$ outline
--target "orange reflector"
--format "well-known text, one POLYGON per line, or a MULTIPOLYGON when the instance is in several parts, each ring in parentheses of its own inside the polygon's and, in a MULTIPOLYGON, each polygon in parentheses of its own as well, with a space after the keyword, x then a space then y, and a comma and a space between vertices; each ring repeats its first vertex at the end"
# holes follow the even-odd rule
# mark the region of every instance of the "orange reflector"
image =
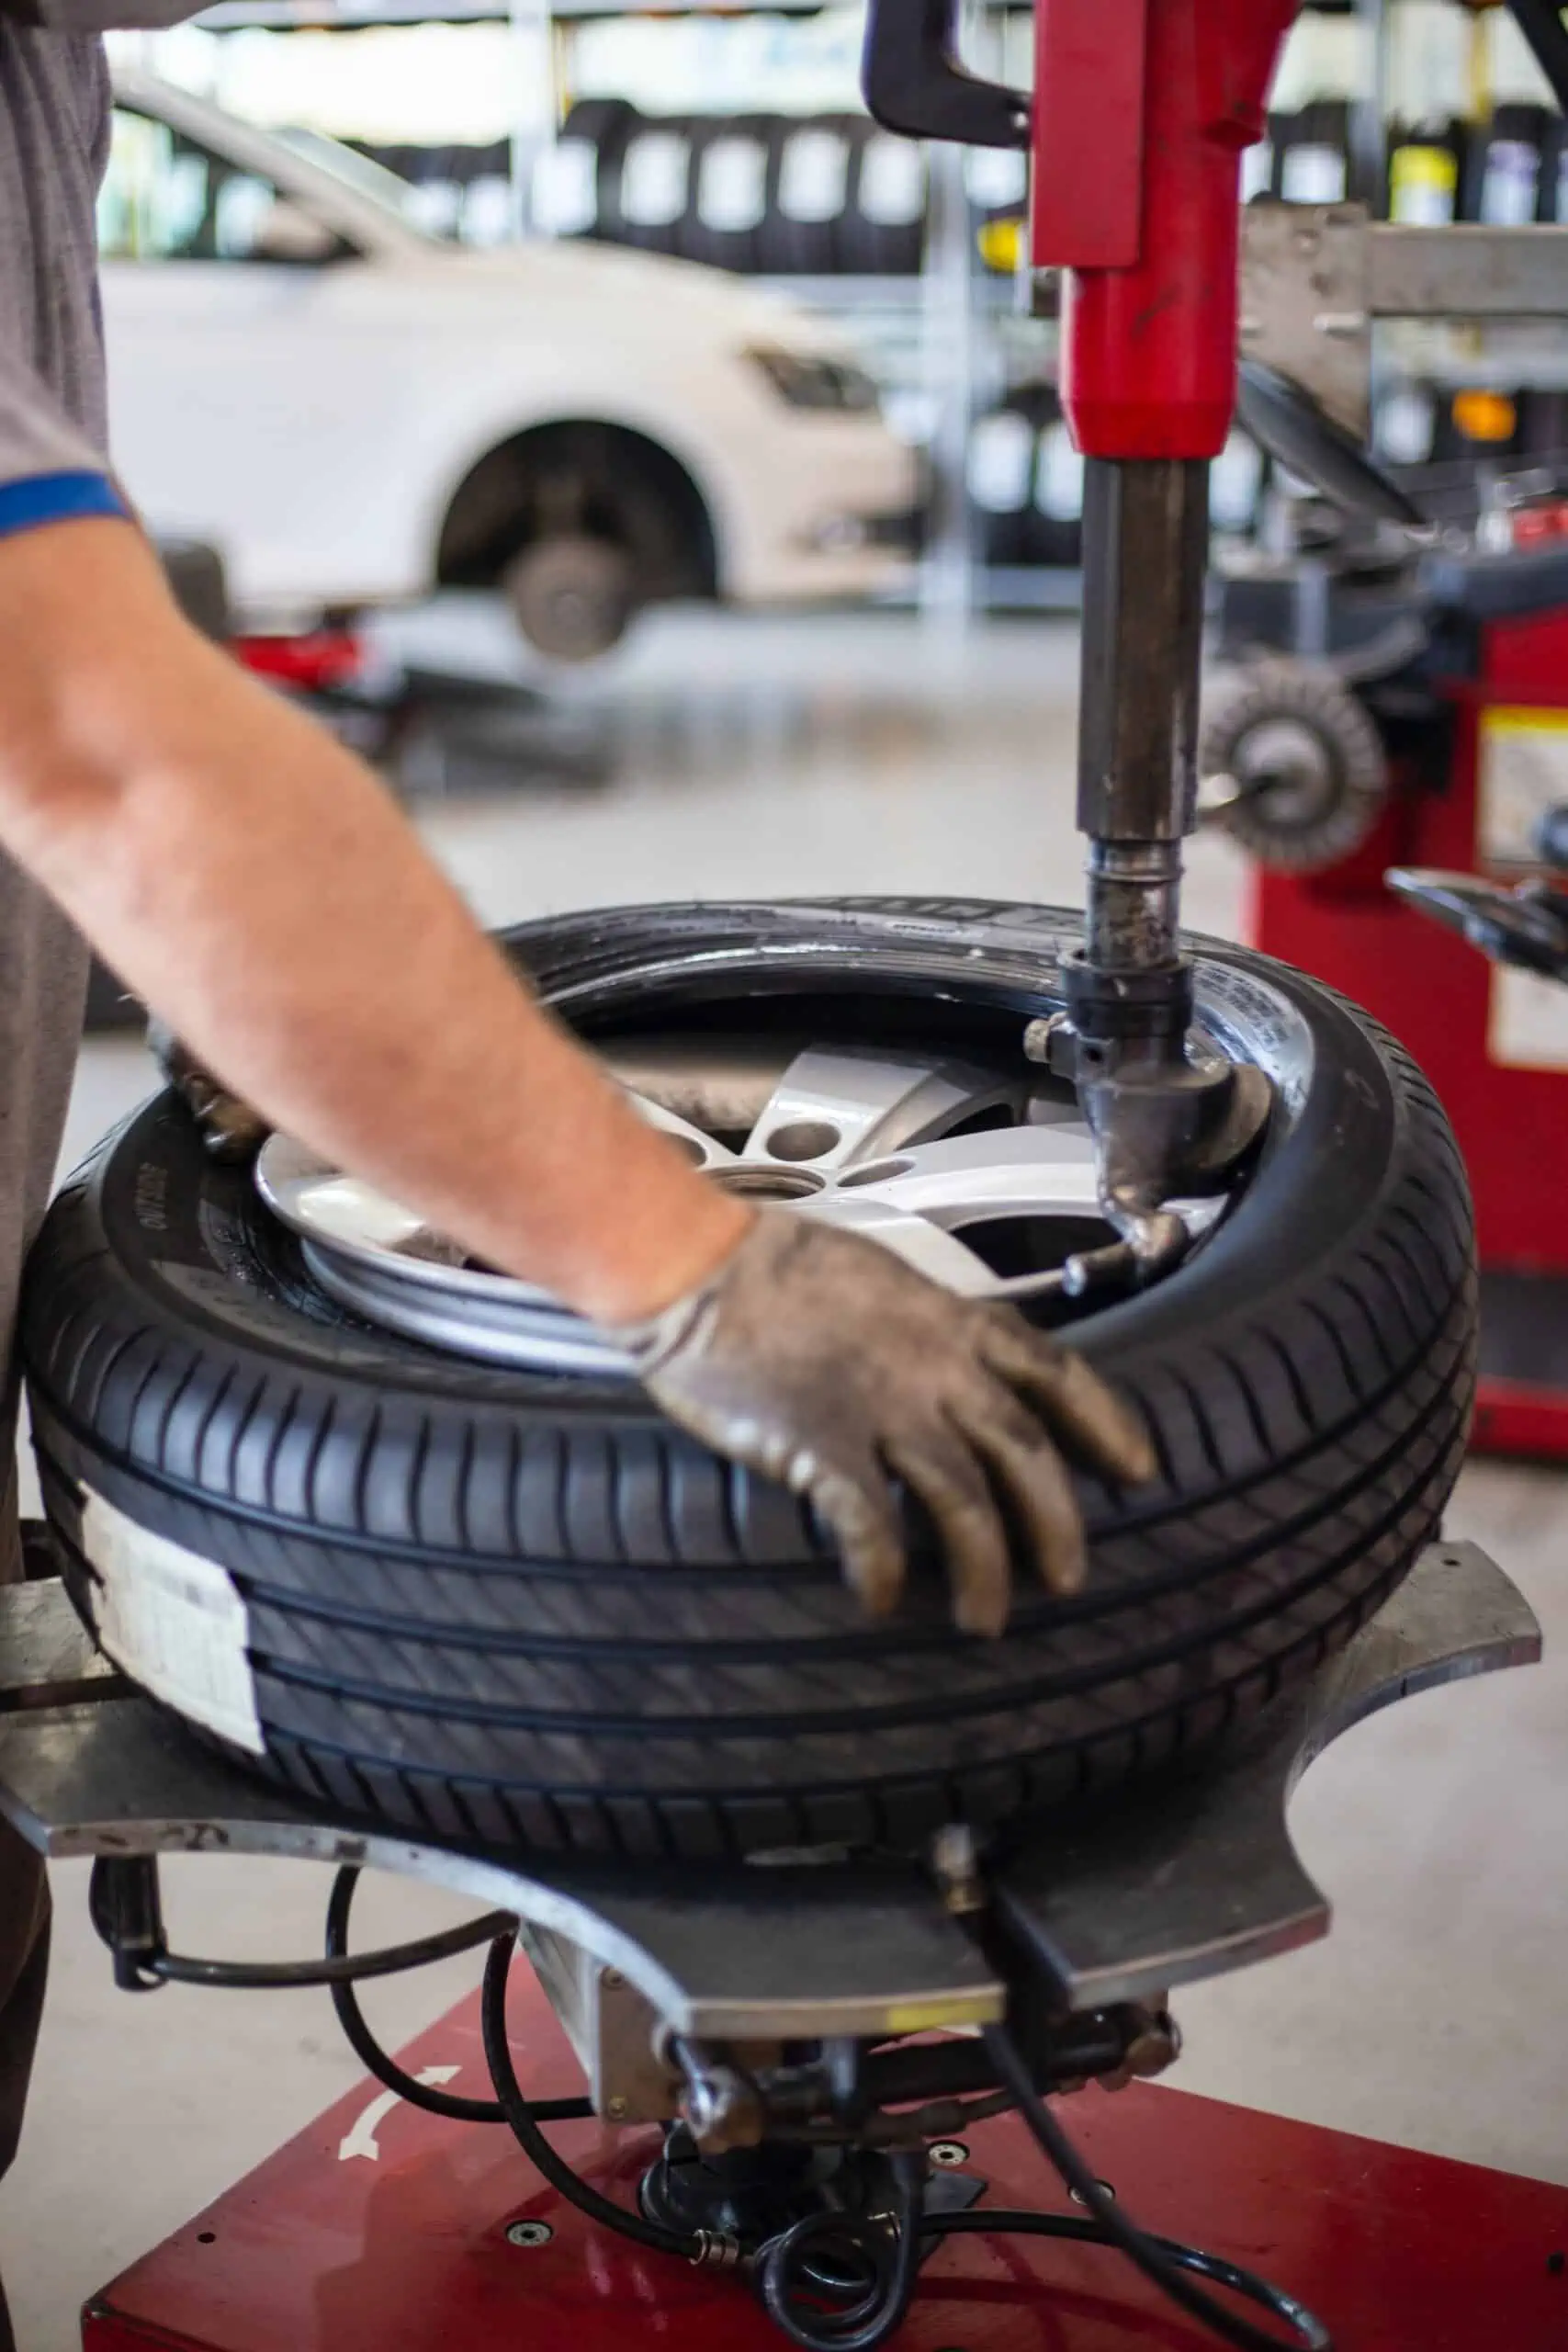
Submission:
POLYGON ((1478 390, 1459 392, 1452 401, 1452 418, 1458 431, 1472 441, 1495 445, 1511 441, 1517 430, 1517 413, 1515 401, 1507 396, 1492 390, 1478 390))

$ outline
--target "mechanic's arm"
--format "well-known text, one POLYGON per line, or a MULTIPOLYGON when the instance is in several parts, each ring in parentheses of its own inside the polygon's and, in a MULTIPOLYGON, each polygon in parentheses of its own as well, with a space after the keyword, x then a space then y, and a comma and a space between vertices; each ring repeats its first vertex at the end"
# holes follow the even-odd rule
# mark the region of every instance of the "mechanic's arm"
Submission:
POLYGON ((748 1209, 702 1181, 522 988, 367 766, 186 625, 140 533, 119 521, 93 518, 0 541, 0 839, 69 911, 100 952, 220 1077, 276 1125, 385 1188, 485 1259, 536 1280, 592 1317, 614 1323, 655 1313, 707 1274, 740 1237, 748 1209))
POLYGON ((368 769, 193 630, 174 605, 152 552, 127 522, 101 517, 61 523, 0 541, 0 838, 222 1081, 327 1158, 376 1182, 483 1259, 543 1285, 601 1323, 627 1327, 648 1385, 673 1417, 725 1452, 809 1494, 841 1539, 847 1573, 872 1607, 890 1606, 903 1576, 903 1540, 889 1471, 919 1490, 943 1533, 962 1624, 998 1631, 1009 1607, 1008 1511, 1058 1589, 1081 1580, 1084 1551, 1077 1507, 1048 1429, 1113 1476, 1145 1476, 1151 1464, 1143 1431, 1086 1367, 1010 1315, 952 1299, 873 1245, 772 1211, 759 1216, 695 1171, 520 985, 368 769))

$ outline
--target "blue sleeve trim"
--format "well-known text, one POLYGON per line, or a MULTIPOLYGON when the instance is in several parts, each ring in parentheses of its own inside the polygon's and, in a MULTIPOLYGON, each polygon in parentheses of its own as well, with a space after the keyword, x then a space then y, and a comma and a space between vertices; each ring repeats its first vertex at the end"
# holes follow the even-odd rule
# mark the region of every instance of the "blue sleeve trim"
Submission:
POLYGON ((97 471, 70 470, 37 475, 0 484, 0 538, 69 519, 101 515, 129 519, 129 508, 109 479, 97 471))

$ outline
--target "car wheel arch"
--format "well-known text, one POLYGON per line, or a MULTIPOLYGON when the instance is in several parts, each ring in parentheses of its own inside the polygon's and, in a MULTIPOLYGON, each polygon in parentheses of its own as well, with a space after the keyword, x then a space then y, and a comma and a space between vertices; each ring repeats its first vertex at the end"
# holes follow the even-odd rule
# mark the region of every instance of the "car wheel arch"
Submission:
POLYGON ((492 434, 452 477, 434 517, 434 581, 440 586, 492 586, 521 550, 542 535, 540 521, 549 509, 549 476, 574 473, 586 481, 587 495, 572 512, 558 500, 560 528, 597 528, 609 537, 631 542, 652 566, 649 599, 671 594, 720 595, 724 591, 729 533, 723 500, 706 469, 670 436, 614 417, 570 414, 533 420, 513 431, 492 434), (660 512, 674 545, 649 545, 660 512))

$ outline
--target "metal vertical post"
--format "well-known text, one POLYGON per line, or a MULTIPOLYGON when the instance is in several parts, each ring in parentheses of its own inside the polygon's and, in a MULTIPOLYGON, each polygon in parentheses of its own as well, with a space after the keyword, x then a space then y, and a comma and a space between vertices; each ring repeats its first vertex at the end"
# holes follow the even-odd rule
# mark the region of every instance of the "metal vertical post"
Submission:
POLYGON ((518 241, 536 231, 532 188, 541 155, 555 142, 557 120, 552 0, 508 0, 508 17, 515 85, 515 99, 510 153, 512 233, 518 241))
POLYGON ((973 401, 975 319, 964 149, 939 142, 928 147, 928 211, 922 287, 923 375, 934 418, 930 446, 931 489, 927 541, 920 586, 920 609, 927 621, 959 634, 966 628, 974 607, 975 564, 967 474, 973 401))
POLYGON ((1386 161, 1389 69, 1389 0, 1355 0, 1355 14, 1360 35, 1361 91, 1349 107, 1349 197, 1379 212, 1382 206, 1386 161))

